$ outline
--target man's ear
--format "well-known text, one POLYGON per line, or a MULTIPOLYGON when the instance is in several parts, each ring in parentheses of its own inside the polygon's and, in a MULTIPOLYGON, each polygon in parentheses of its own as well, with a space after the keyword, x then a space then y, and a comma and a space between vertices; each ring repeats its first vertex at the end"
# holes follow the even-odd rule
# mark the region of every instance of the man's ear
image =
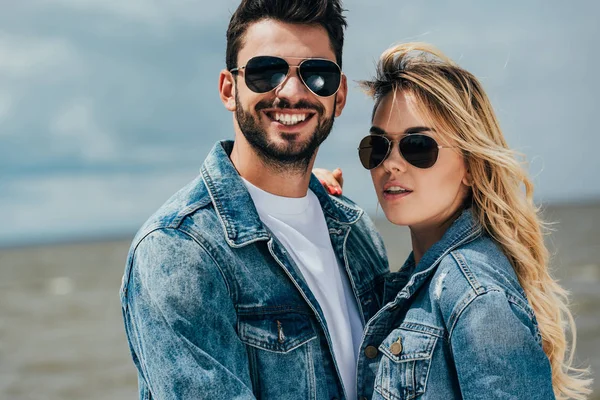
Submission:
POLYGON ((233 112, 236 110, 235 93, 236 88, 234 83, 235 78, 232 73, 227 70, 222 70, 219 77, 219 91, 220 97, 226 109, 233 112))
POLYGON ((336 107, 335 117, 339 117, 342 113, 342 111, 346 103, 347 94, 348 92, 347 79, 345 74, 342 74, 340 87, 335 97, 336 107))

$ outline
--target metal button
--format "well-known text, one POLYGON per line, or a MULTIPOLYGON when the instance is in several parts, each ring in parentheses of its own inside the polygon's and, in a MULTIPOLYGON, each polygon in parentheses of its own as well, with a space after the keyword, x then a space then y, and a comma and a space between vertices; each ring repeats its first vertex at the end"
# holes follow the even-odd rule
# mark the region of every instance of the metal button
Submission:
POLYGON ((376 358, 378 354, 378 351, 376 347, 372 346, 367 346, 365 350, 365 355, 367 358, 372 359, 376 358))
POLYGON ((390 350, 393 355, 397 356, 400 354, 401 354, 403 348, 402 345, 402 339, 403 338, 399 337, 396 342, 395 342, 390 346, 390 350))

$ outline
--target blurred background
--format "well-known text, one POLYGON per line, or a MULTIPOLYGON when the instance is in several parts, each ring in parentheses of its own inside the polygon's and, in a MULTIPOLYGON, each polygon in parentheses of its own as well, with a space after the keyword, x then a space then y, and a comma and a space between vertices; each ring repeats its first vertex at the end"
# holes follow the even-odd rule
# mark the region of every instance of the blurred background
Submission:
MULTIPOLYGON (((218 72, 224 67, 226 27, 238 1, 164 0, 0 0, 0 399, 136 399, 136 375, 122 328, 118 291, 130 240, 137 229, 171 194, 196 176, 204 157, 217 140, 233 137, 231 116, 218 100, 218 72)), ((554 255, 552 265, 556 276, 570 291, 578 329, 577 364, 600 370, 600 190, 597 121, 599 78, 600 3, 592 1, 442 1, 345 0, 348 21, 343 68, 351 83, 348 104, 319 153, 318 166, 344 169, 346 194, 362 205, 377 222, 386 241, 393 270, 399 268, 411 248, 407 232, 386 222, 382 212, 378 212, 369 174, 360 165, 355 152, 359 139, 368 132, 372 104, 353 82, 371 77, 379 54, 393 43, 416 40, 431 42, 480 79, 492 99, 509 145, 526 155, 536 188, 536 201, 543 206, 546 219, 555 223, 547 241, 554 255)), ((597 381, 593 398, 600 399, 600 385, 597 381)))

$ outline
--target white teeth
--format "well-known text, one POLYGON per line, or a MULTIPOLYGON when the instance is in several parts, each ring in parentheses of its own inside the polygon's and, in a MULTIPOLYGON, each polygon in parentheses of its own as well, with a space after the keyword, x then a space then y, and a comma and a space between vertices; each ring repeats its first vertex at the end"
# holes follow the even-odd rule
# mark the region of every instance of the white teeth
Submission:
POLYGON ((402 193, 407 192, 409 191, 405 189, 398 186, 392 186, 385 190, 386 192, 395 193, 402 193))
POLYGON ((307 116, 306 114, 291 114, 279 113, 275 113, 275 120, 285 125, 293 125, 297 124, 306 120, 307 116))

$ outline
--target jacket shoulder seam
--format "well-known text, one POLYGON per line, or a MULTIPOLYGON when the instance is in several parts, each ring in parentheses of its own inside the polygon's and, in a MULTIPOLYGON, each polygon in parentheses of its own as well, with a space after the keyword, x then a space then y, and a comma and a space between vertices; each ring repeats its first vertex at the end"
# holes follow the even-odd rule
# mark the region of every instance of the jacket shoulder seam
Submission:
POLYGON ((226 277, 221 267, 213 255, 206 247, 206 246, 193 235, 188 232, 177 227, 167 226, 161 226, 159 224, 151 229, 141 237, 138 240, 134 248, 132 253, 132 257, 130 261, 133 264, 136 252, 138 248, 142 241, 146 238, 152 233, 158 231, 165 230, 173 230, 186 236, 196 243, 212 261, 217 268, 225 284, 229 297, 233 299, 231 288, 229 282, 226 277))
POLYGON ((457 264, 462 274, 465 278, 475 293, 479 294, 483 293, 483 286, 475 276, 473 272, 469 267, 467 262, 464 256, 458 251, 454 250, 450 254, 453 258, 457 264))
POLYGON ((450 341, 455 327, 458 321, 464 312, 473 301, 488 293, 492 292, 496 292, 503 293, 504 291, 499 288, 493 287, 488 288, 483 288, 478 292, 470 292, 465 295, 457 304, 459 305, 457 311, 453 311, 451 317, 450 316, 451 325, 448 331, 448 341, 450 341))

